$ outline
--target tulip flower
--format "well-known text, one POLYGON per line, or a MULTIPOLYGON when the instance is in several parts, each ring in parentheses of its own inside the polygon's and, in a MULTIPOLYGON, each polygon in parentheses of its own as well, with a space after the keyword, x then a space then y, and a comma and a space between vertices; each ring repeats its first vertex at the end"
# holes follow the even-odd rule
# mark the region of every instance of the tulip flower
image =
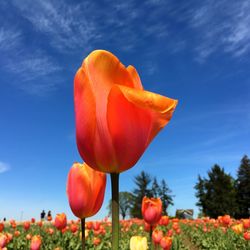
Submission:
POLYGON ((157 223, 161 218, 162 212, 162 203, 160 199, 161 198, 152 198, 144 197, 142 203, 142 214, 145 221, 146 222, 151 225, 153 225, 157 223))
POLYGON ((148 249, 147 244, 147 239, 146 237, 138 236, 132 236, 130 240, 130 250, 144 250, 148 249))
POLYGON ((67 193, 71 209, 75 216, 82 219, 88 217, 95 215, 100 209, 103 202, 106 184, 106 174, 96 171, 91 168, 86 164, 74 163, 68 175, 67 188, 67 193))
POLYGON ((5 226, 4 227, 4 223, 0 222, 0 233, 3 231, 5 226))
POLYGON ((161 230, 155 229, 152 234, 152 238, 154 243, 157 244, 159 244, 163 236, 163 231, 161 230))
POLYGON ((60 230, 64 229, 67 225, 67 218, 65 214, 63 213, 59 214, 57 214, 55 220, 54 224, 57 229, 60 230))
POLYGON ((95 170, 91 168, 86 164, 74 163, 68 174, 67 187, 67 193, 71 209, 75 216, 81 219, 82 229, 81 227, 82 233, 82 249, 86 248, 85 247, 85 238, 84 234, 85 230, 85 218, 90 217, 97 213, 101 207, 103 202, 106 184, 106 174, 95 170))
POLYGON ((30 245, 30 250, 40 250, 41 244, 42 244, 42 240, 40 236, 41 235, 36 235, 32 237, 30 245))
POLYGON ((151 92, 145 91, 141 83, 140 78, 135 68, 132 66, 125 67, 112 53, 102 50, 96 50, 89 54, 85 59, 75 76, 74 83, 74 98, 76 129, 76 136, 78 151, 82 158, 88 165, 96 170, 107 173, 111 173, 112 197, 112 249, 118 249, 119 245, 118 241, 119 235, 119 176, 118 174, 134 166, 153 139, 159 132, 170 120, 177 104, 177 101, 151 92))
POLYGON ((161 247, 165 250, 170 250, 172 245, 172 238, 168 237, 169 236, 165 236, 161 239, 160 243, 161 247))
POLYGON ((230 228, 237 234, 241 234, 242 233, 244 229, 243 228, 243 224, 235 224, 237 225, 234 225, 230 228))
POLYGON ((6 235, 1 233, 0 234, 0 248, 4 248, 7 244, 8 239, 6 235))
POLYGON ((250 232, 248 231, 246 231, 243 235, 244 239, 248 241, 250 241, 250 232))
POLYGON ((23 223, 23 227, 25 230, 25 231, 29 230, 30 226, 30 222, 28 221, 27 221, 23 223))
POLYGON ((77 144, 80 155, 88 165, 97 170, 109 173, 120 173, 134 166, 152 140, 158 133, 170 120, 178 101, 151 92, 145 91, 142 86, 139 75, 133 66, 125 67, 112 53, 102 50, 93 51, 84 61, 82 65, 75 75, 74 86, 74 98, 76 121, 76 132, 77 144))

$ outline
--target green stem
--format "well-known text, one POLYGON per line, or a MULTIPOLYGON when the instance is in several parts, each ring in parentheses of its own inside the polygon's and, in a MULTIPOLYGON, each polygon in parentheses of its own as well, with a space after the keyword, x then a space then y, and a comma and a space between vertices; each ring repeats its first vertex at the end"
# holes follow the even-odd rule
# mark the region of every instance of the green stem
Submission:
POLYGON ((150 230, 149 234, 150 240, 150 249, 153 250, 154 250, 154 244, 152 238, 153 227, 154 226, 150 225, 150 230))
POLYGON ((82 238, 82 250, 85 250, 85 218, 82 218, 81 220, 81 224, 82 238))
POLYGON ((112 196, 112 250, 119 250, 119 174, 115 173, 111 173, 111 178, 112 196))

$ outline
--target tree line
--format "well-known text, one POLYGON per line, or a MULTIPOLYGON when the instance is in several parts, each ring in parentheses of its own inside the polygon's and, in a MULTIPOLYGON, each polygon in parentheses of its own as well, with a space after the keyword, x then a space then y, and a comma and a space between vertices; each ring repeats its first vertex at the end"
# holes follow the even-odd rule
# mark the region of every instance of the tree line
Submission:
MULTIPOLYGON (((142 200, 144 196, 151 197, 157 197, 161 198, 163 211, 163 215, 167 215, 167 207, 170 205, 174 205, 172 192, 169 188, 165 180, 163 178, 159 184, 157 178, 152 176, 144 171, 143 171, 135 177, 134 180, 135 187, 132 192, 119 192, 119 198, 120 214, 123 219, 127 216, 134 218, 142 218, 141 210, 141 206, 142 200)), ((108 206, 109 216, 111 213, 111 200, 108 206)))
POLYGON ((206 178, 202 178, 199 174, 198 181, 195 186, 196 192, 196 197, 199 199, 196 205, 200 207, 202 216, 208 216, 212 218, 216 218, 221 215, 227 214, 235 218, 249 218, 250 214, 250 160, 246 154, 241 160, 240 166, 238 167, 236 179, 229 174, 225 172, 223 168, 216 164, 208 171, 208 175, 206 178))

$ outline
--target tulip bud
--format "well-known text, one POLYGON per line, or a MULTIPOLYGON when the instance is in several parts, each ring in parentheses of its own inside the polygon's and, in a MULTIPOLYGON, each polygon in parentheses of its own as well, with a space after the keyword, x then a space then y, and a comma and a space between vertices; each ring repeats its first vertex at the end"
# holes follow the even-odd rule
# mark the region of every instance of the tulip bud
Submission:
POLYGON ((41 235, 36 235, 32 237, 30 246, 30 250, 40 250, 41 244, 42 244, 42 240, 40 236, 41 235))
POLYGON ((0 249, 5 247, 7 244, 8 239, 6 235, 1 233, 0 234, 0 249))
POLYGON ((132 236, 130 240, 130 250, 146 250, 148 248, 147 245, 147 239, 146 237, 136 236, 132 236))
POLYGON ((169 217, 167 216, 162 216, 159 222, 160 226, 161 225, 167 226, 169 223, 169 217))
POLYGON ((27 221, 23 223, 23 227, 25 230, 25 231, 29 230, 30 226, 30 222, 28 221, 27 221))
POLYGON ((148 224, 153 225, 157 223, 160 219, 162 214, 162 203, 160 199, 158 198, 150 198, 144 197, 142 203, 142 214, 144 219, 148 224))
POLYGON ((152 238, 154 243, 157 244, 159 244, 163 236, 163 231, 155 229, 152 234, 152 238))
POLYGON ((75 216, 82 219, 88 217, 92 216, 98 212, 103 202, 106 184, 106 174, 96 171, 91 168, 86 164, 74 163, 68 174, 67 187, 67 191, 69 202, 71 209, 75 216))
POLYGON ((172 245, 172 238, 168 237, 169 236, 164 236, 161 240, 160 244, 161 246, 164 250, 170 250, 172 245))
MULTIPOLYGON (((244 229, 246 229, 250 228, 250 219, 244 219, 242 220, 244 229)), ((1 228, 0 231, 1 233, 1 228)))
POLYGON ((64 229, 67 225, 67 219, 65 214, 63 213, 59 214, 57 214, 55 220, 54 224, 57 229, 60 230, 64 229))
POLYGON ((244 239, 250 241, 250 232, 246 231, 243 235, 244 239))
POLYGON ((0 234, 4 229, 4 223, 0 222, 0 234))

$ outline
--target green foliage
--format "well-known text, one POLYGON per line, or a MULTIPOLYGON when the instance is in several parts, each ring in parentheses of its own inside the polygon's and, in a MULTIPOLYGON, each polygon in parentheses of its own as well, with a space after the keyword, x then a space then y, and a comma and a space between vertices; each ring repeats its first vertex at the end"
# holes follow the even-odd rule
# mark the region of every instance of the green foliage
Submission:
POLYGON ((237 214, 238 219, 239 218, 248 218, 250 214, 249 213, 250 211, 247 209, 250 209, 250 160, 246 155, 242 158, 240 166, 237 173, 237 180, 236 184, 237 196, 237 201, 239 206, 239 210, 237 214))
POLYGON ((233 230, 229 229, 225 232, 220 228, 216 229, 207 225, 201 225, 198 227, 193 226, 195 225, 182 224, 181 228, 182 228, 184 235, 188 236, 188 237, 192 243, 196 248, 194 249, 209 250, 249 250, 250 244, 245 240, 241 234, 236 234, 233 230), (208 229, 207 232, 204 232, 204 227, 208 229))
MULTIPOLYGON (((128 192, 119 192, 119 211, 122 218, 123 219, 130 214, 130 211, 132 207, 133 197, 132 193, 128 192)), ((109 217, 112 213, 112 201, 110 200, 107 208, 109 212, 109 217)))
POLYGON ((141 206, 142 200, 144 196, 151 197, 152 195, 152 190, 149 186, 152 181, 152 177, 147 173, 143 171, 138 175, 136 176, 135 177, 134 181, 136 185, 136 187, 133 191, 133 202, 131 210, 131 216, 135 218, 142 218, 141 210, 141 206))
POLYGON ((201 207, 204 214, 213 218, 217 218, 220 215, 224 214, 228 214, 232 216, 235 216, 237 209, 236 196, 235 181, 230 175, 225 173, 223 168, 218 165, 214 165, 208 173, 208 179, 204 178, 203 180, 199 175, 198 180, 195 186, 196 191, 196 196, 198 199, 197 205, 201 207))
POLYGON ((161 181, 160 185, 159 185, 157 180, 155 177, 152 182, 152 177, 147 173, 143 171, 140 174, 135 177, 135 181, 136 187, 133 192, 134 193, 133 198, 133 202, 131 210, 131 216, 134 217, 138 218, 142 218, 141 211, 141 206, 142 200, 144 196, 151 197, 158 197, 161 199, 163 206, 163 215, 167 215, 167 207, 174 204, 173 201, 173 195, 171 195, 172 191, 169 188, 164 180, 161 181), (151 181, 152 185, 150 187, 151 181))
POLYGON ((172 196, 171 194, 172 192, 168 187, 164 179, 163 181, 162 179, 161 184, 159 191, 158 197, 160 197, 162 202, 162 207, 163 215, 167 215, 167 209, 169 205, 174 205, 172 196))

